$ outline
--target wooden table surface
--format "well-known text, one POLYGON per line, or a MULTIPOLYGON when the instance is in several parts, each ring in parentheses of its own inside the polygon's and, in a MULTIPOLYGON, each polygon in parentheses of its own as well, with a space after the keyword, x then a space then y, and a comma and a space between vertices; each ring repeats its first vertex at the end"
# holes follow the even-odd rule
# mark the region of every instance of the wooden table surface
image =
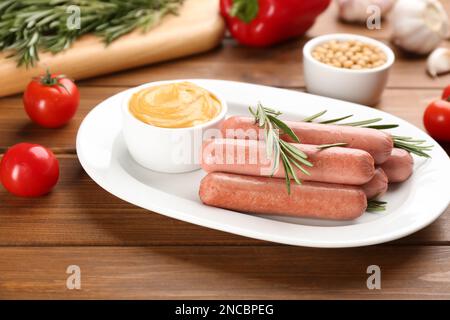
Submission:
MULTIPOLYGON (((304 90, 300 49, 308 38, 330 32, 349 32, 367 35, 388 42, 390 33, 389 22, 384 22, 381 30, 370 30, 337 22, 335 8, 331 7, 304 37, 265 50, 241 47, 228 37, 219 48, 204 54, 79 82, 82 102, 75 118, 68 126, 58 130, 47 130, 30 123, 24 112, 20 95, 0 99, 0 152, 18 142, 27 141, 39 143, 52 148, 60 159, 61 177, 56 189, 45 197, 34 199, 17 198, 0 189, 0 299, 44 298, 61 299, 89 298, 164 299, 216 298, 257 299, 347 298, 450 298, 450 208, 430 226, 406 238, 382 245, 352 249, 314 249, 281 245, 250 239, 189 224, 135 207, 109 194, 93 182, 82 169, 76 155, 75 136, 80 123, 89 110, 106 98, 127 88, 146 82, 165 79, 190 78, 228 79, 300 90, 304 90), (81 269, 81 290, 67 290, 66 285, 68 265, 78 265, 81 269), (381 290, 368 290, 366 268, 373 264, 381 266, 381 290)), ((378 108, 396 115, 420 127, 423 110, 429 101, 438 97, 443 87, 450 83, 450 75, 432 79, 425 74, 425 58, 409 57, 397 51, 397 59, 381 102, 378 108)), ((445 6, 450 13, 450 0, 445 0, 445 6)))

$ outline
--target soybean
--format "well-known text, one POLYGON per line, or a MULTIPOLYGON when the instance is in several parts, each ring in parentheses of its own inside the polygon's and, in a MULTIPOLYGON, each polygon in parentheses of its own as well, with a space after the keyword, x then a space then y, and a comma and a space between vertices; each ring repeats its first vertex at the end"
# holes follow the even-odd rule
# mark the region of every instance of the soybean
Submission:
POLYGON ((328 42, 320 44, 313 49, 312 54, 313 58, 321 62, 334 67, 356 70, 376 68, 386 63, 388 57, 381 49, 374 45, 355 40, 343 41, 332 40, 328 42))

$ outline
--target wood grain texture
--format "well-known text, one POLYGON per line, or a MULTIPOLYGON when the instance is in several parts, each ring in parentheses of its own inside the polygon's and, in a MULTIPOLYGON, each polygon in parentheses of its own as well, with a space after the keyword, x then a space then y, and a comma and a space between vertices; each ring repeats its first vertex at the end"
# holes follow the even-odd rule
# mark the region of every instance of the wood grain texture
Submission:
MULTIPOLYGON (((23 108, 22 98, 18 95, 0 99, 0 153, 4 152, 6 148, 18 142, 25 141, 39 143, 52 148, 57 153, 75 153, 75 140, 77 131, 82 120, 92 108, 109 97, 122 91, 129 87, 99 87, 81 86, 80 91, 81 99, 79 109, 75 117, 69 124, 62 128, 58 129, 49 129, 43 128, 31 122, 27 116, 23 108)), ((441 89, 416 89, 412 90, 404 89, 387 89, 384 93, 382 100, 376 108, 393 114, 405 120, 410 122, 419 128, 424 129, 422 121, 423 112, 428 104, 433 100, 438 98, 441 93, 441 89)), ((297 90, 304 91, 304 89, 294 89, 297 90)), ((446 144, 444 147, 450 150, 446 144)))
MULTIPOLYGON (((231 39, 225 39, 222 43, 222 47, 208 53, 157 65, 150 67, 146 67, 85 81, 83 84, 90 85, 96 85, 133 86, 151 81, 184 78, 205 78, 231 80, 248 82, 283 87, 304 87, 305 85, 302 73, 302 58, 301 49, 306 41, 313 37, 330 33, 352 33, 364 35, 381 40, 394 49, 397 59, 393 67, 388 84, 389 88, 443 88, 450 80, 450 75, 443 76, 433 80, 425 73, 426 63, 426 56, 419 57, 407 54, 395 48, 390 42, 392 30, 389 18, 382 21, 381 30, 370 30, 361 25, 343 23, 337 19, 337 6, 333 0, 329 9, 319 17, 316 23, 306 36, 275 46, 267 50, 263 50, 241 46, 231 39)), ((450 1, 441 1, 448 12, 450 12, 450 1)), ((441 46, 450 47, 449 41, 444 41, 441 46)))
POLYGON ((22 97, 18 95, 2 98, 0 100, 0 152, 4 152, 6 148, 16 143, 25 141, 39 143, 52 148, 55 153, 75 153, 75 139, 78 128, 82 120, 92 108, 102 101, 126 88, 116 88, 80 87, 80 103, 79 108, 75 116, 67 125, 62 128, 56 129, 50 129, 41 127, 33 123, 26 114, 23 107, 22 97))
POLYGON ((333 299, 381 299, 385 298, 408 299, 417 298, 432 299, 450 299, 450 293, 450 249, 446 247, 429 247, 417 246, 402 248, 383 248, 377 247, 331 250, 294 247, 230 247, 224 246, 202 247, 177 246, 173 247, 88 247, 42 248, 31 247, 13 248, 0 248, 0 298, 16 299, 39 298, 51 299, 63 297, 67 299, 84 298, 131 299, 218 299, 296 299, 300 298, 333 299), (69 265, 78 265, 81 270, 81 290, 66 290, 66 270, 69 265), (367 266, 375 264, 381 267, 381 290, 367 290, 367 266))
MULTIPOLYGON (((277 45, 268 50, 263 50, 256 48, 249 48, 238 45, 233 39, 224 39, 221 47, 207 53, 184 59, 177 60, 148 67, 144 67, 88 80, 81 82, 82 85, 117 86, 134 86, 151 81, 187 78, 206 78, 240 81, 282 87, 305 87, 303 75, 302 53, 301 49, 308 38, 302 38, 277 45)), ((445 86, 450 80, 450 75, 445 75, 432 80, 426 73, 426 57, 411 57, 402 53, 398 50, 394 50, 398 59, 392 67, 387 87, 392 88, 434 88, 439 89, 445 86)), ((387 44, 393 47, 388 41, 382 40, 387 44)))
MULTIPOLYGON (((75 156, 58 155, 61 168, 61 178, 54 192, 44 197, 35 199, 14 197, 4 190, 0 189, 0 245, 7 246, 20 246, 27 245, 50 246, 54 245, 71 246, 77 245, 136 246, 199 245, 203 246, 216 245, 233 245, 237 246, 248 245, 277 245, 206 228, 180 221, 136 207, 111 195, 100 187, 87 176, 75 156)), ((443 245, 450 244, 450 207, 444 214, 432 225, 417 233, 387 245, 402 245, 425 244, 443 245)))
POLYGON ((218 0, 186 0, 181 7, 178 15, 169 15, 163 18, 160 24, 153 28, 150 32, 144 33, 138 30, 124 36, 107 46, 97 37, 88 35, 76 41, 70 49, 58 54, 44 53, 40 54, 40 60, 34 68, 17 68, 14 60, 5 58, 6 54, 0 55, 0 96, 11 94, 23 91, 30 78, 43 73, 47 67, 75 79, 80 79, 143 65, 172 59, 208 50, 218 45, 223 37, 225 25, 219 13, 218 0))

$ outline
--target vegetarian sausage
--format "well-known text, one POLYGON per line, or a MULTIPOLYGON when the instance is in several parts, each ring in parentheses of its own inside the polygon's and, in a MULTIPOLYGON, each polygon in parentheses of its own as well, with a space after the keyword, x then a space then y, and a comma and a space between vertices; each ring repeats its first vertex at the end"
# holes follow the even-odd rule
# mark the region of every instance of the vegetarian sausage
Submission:
POLYGON ((349 220, 356 219, 364 213, 367 207, 367 199, 362 189, 358 187, 311 182, 305 182, 301 185, 291 183, 291 195, 287 193, 285 181, 281 179, 247 176, 225 173, 210 173, 201 180, 199 192, 200 199, 204 204, 236 211, 260 214, 268 214, 338 220, 349 220))
MULTIPOLYGON (((322 150, 313 145, 291 144, 306 154, 313 167, 303 166, 311 175, 306 175, 293 165, 295 171, 298 178, 302 180, 354 185, 361 185, 366 183, 371 180, 375 172, 374 161, 370 154, 362 150, 337 147, 333 147, 322 150)), ((232 139, 214 139, 206 141, 203 145, 202 158, 201 164, 203 169, 208 172, 225 172, 257 176, 271 176, 271 172, 272 164, 267 156, 266 149, 266 144, 262 141, 254 140, 232 139)), ((285 178, 285 172, 283 166, 280 161, 278 168, 274 173, 274 177, 281 178, 285 178)))
POLYGON ((388 180, 387 176, 381 168, 377 168, 375 171, 375 175, 374 176, 369 182, 362 186, 368 200, 374 199, 380 197, 385 194, 388 188, 388 180))
POLYGON ((413 167, 414 161, 410 153, 402 149, 394 148, 390 156, 381 166, 387 176, 390 183, 402 182, 408 179, 412 175, 413 171, 413 167))
MULTIPOLYGON (((374 159, 376 164, 380 164, 387 160, 390 155, 393 148, 393 141, 390 135, 384 132, 375 129, 313 123, 290 121, 284 121, 293 131, 297 136, 301 143, 317 145, 339 143, 347 143, 346 147, 364 150, 371 154, 374 159)), ((233 116, 222 122, 221 128, 223 136, 227 138, 254 139, 262 139, 263 136, 254 121, 252 117, 233 116)), ((288 141, 292 139, 285 134, 282 138, 288 141)))

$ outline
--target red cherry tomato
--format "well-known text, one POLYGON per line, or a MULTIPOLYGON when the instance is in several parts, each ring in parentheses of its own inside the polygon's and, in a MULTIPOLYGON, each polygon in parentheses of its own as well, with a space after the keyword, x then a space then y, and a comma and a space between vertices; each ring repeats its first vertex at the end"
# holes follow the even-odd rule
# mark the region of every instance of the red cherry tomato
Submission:
POLYGON ((1 181, 5 188, 14 195, 28 197, 35 197, 43 195, 49 192, 58 181, 59 173, 59 163, 52 151, 38 144, 24 143, 20 143, 9 148, 2 158, 0 165, 0 175, 1 181))
POLYGON ((450 141, 450 102, 443 100, 438 100, 433 102, 426 108, 423 119, 425 127, 432 137, 438 140, 445 141, 450 141))
POLYGON ((26 112, 32 121, 44 127, 50 128, 54 128, 62 126, 68 122, 74 115, 79 105, 79 92, 76 86, 71 80, 60 75, 51 75, 48 70, 46 75, 33 79, 28 85, 23 96, 23 101, 26 112))
POLYGON ((449 100, 450 98, 450 85, 448 85, 443 91, 442 95, 442 99, 445 100, 449 100))

